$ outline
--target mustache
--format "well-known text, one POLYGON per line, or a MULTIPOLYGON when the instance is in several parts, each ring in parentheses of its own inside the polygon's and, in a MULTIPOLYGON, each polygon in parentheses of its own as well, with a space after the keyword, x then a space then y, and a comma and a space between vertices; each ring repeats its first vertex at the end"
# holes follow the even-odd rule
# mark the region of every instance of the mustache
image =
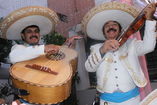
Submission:
POLYGON ((107 30, 107 33, 111 31, 112 31, 116 32, 117 30, 113 28, 109 28, 111 29, 107 30))
POLYGON ((34 38, 39 39, 37 38, 39 37, 34 35, 30 37, 30 39, 34 38))

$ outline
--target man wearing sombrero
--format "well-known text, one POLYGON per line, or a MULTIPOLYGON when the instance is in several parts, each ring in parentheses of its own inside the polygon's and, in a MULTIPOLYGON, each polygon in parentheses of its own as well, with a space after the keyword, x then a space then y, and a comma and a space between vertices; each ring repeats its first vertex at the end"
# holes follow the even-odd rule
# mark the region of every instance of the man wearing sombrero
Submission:
MULTIPOLYGON (((39 43, 41 34, 42 35, 46 35, 54 31, 54 29, 59 20, 57 15, 54 11, 44 7, 34 6, 29 6, 31 7, 27 7, 19 9, 13 12, 5 18, 4 19, 2 22, 0 26, 0 33, 1 37, 6 39, 13 40, 23 40, 24 42, 24 44, 16 44, 13 46, 9 55, 10 60, 12 64, 19 62, 36 58, 40 56, 41 55, 49 53, 53 54, 57 53, 60 49, 60 47, 56 45, 51 44, 47 45, 40 45, 39 43)), ((75 39, 80 39, 81 37, 76 35, 68 39, 67 39, 65 44, 69 46, 72 44, 75 39)))
POLYGON ((84 31, 90 38, 100 40, 106 40, 102 43, 91 46, 91 52, 86 61, 85 66, 88 72, 96 72, 97 78, 97 89, 100 93, 100 105, 139 105, 140 100, 139 91, 139 87, 146 87, 147 81, 143 73, 140 65, 138 60, 138 56, 141 56, 154 50, 156 42, 156 35, 155 28, 156 22, 152 18, 156 8, 155 4, 151 4, 146 7, 145 10, 146 21, 145 25, 145 31, 143 40, 138 40, 133 38, 128 40, 121 46, 116 39, 124 29, 125 30, 134 19, 135 16, 137 16, 138 12, 136 9, 128 5, 115 2, 109 2, 96 7, 92 9, 87 14, 83 19, 82 24, 84 31))
MULTIPOLYGON (((24 45, 17 45, 13 46, 13 47, 10 54, 10 59, 12 63, 14 63, 35 58, 42 54, 51 52, 55 53, 58 52, 59 48, 59 46, 53 45, 52 44, 48 45, 39 45, 40 37, 40 35, 46 35, 54 31, 54 29, 59 20, 57 14, 53 11, 47 8, 35 6, 33 7, 27 7, 19 9, 13 12, 5 18, 2 22, 0 27, 1 31, 1 37, 6 39, 13 40, 21 40, 21 39, 25 42, 24 45), (29 46, 31 45, 37 45, 39 46, 34 46, 36 47, 29 46), (26 47, 27 45, 29 49, 25 49, 26 47), (21 53, 21 58, 20 56, 21 53), (18 54, 18 58, 17 56, 18 54)), ((67 38, 66 44, 68 44, 72 43, 74 39, 78 39, 82 37, 78 36, 75 36, 68 39, 67 38)))

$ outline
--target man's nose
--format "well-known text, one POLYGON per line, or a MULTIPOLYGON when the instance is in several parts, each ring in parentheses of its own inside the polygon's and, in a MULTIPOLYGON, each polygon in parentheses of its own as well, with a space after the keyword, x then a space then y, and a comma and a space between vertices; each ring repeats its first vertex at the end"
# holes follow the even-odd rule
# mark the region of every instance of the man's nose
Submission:
POLYGON ((33 31, 32 30, 32 35, 34 35, 39 34, 37 32, 33 31))
POLYGON ((114 25, 109 25, 109 28, 112 28, 113 26, 114 25))

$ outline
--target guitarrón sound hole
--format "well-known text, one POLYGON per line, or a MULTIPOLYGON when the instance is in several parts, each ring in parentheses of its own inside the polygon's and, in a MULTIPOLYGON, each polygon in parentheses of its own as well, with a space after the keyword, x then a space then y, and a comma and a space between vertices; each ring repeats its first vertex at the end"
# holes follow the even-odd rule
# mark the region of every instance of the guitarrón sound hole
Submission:
POLYGON ((49 59, 58 61, 57 60, 65 59, 63 58, 65 58, 65 54, 63 52, 59 51, 58 53, 54 54, 46 54, 46 57, 49 59))

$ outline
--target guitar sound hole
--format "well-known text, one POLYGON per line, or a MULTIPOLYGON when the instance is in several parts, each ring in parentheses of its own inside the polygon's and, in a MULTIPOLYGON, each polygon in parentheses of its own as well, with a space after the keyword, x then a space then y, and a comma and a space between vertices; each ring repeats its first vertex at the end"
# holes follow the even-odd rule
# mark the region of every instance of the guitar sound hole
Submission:
POLYGON ((60 51, 61 52, 59 52, 55 54, 46 54, 46 57, 49 59, 59 61, 57 60, 61 60, 65 58, 65 54, 64 53, 60 51))

